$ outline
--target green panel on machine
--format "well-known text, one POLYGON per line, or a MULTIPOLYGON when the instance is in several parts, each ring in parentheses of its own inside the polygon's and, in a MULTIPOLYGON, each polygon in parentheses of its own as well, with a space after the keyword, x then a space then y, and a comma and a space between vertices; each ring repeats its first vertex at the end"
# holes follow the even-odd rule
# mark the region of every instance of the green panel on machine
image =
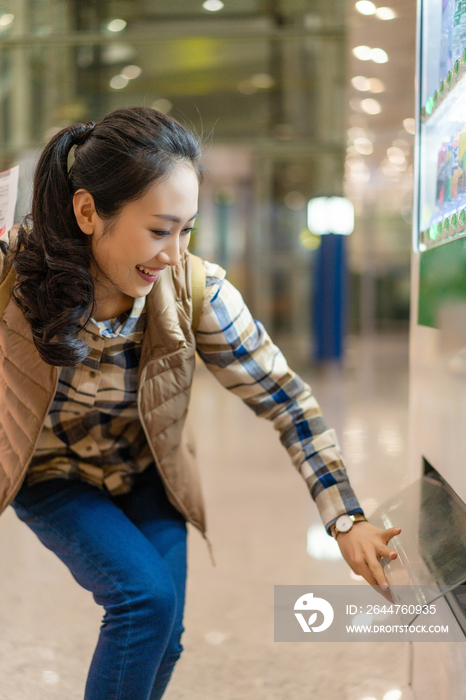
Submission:
POLYGON ((424 251, 420 255, 420 276, 418 322, 421 325, 438 328, 438 312, 441 306, 447 302, 456 301, 466 301, 466 236, 424 251))

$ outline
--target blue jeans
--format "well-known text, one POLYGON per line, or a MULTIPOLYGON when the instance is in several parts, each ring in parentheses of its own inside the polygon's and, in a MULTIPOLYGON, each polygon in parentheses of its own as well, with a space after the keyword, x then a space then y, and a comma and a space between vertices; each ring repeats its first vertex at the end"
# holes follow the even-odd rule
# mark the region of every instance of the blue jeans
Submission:
POLYGON ((183 648, 181 641, 186 579, 186 549, 187 531, 185 519, 169 502, 155 465, 151 464, 145 471, 137 475, 131 493, 117 496, 81 481, 56 478, 27 486, 25 481, 12 504, 19 518, 28 525, 46 547, 54 552, 66 565, 77 582, 92 593, 95 601, 106 610, 87 679, 84 700, 157 700, 161 698, 168 683, 174 666, 183 648))

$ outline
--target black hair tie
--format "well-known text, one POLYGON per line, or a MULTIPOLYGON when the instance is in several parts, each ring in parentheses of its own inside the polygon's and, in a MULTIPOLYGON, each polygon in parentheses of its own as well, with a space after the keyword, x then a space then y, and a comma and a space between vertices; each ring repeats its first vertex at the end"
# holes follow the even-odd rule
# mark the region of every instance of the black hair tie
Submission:
POLYGON ((80 144, 85 143, 89 137, 92 133, 96 125, 96 122, 90 122, 86 124, 86 131, 83 132, 82 135, 79 140, 80 144))

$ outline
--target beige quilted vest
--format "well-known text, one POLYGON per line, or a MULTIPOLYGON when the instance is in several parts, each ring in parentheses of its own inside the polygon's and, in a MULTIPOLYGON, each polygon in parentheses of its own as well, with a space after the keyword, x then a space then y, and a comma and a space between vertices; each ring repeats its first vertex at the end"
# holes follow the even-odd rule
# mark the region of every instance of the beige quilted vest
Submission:
MULTIPOLYGON (((211 549, 206 533, 205 513, 199 473, 195 458, 194 446, 189 427, 185 425, 195 364, 195 342, 192 327, 193 308, 191 287, 193 256, 186 254, 178 265, 167 270, 153 287, 146 300, 147 316, 146 330, 143 340, 138 377, 138 413, 170 502, 193 525, 199 529, 211 549)), ((44 363, 33 343, 31 329, 17 304, 10 297, 0 321, 0 513, 11 503, 20 488, 57 389, 60 368, 44 363)), ((10 256, 6 257, 3 274, 0 266, 0 298, 10 294, 16 273, 13 267, 7 269, 10 256)))

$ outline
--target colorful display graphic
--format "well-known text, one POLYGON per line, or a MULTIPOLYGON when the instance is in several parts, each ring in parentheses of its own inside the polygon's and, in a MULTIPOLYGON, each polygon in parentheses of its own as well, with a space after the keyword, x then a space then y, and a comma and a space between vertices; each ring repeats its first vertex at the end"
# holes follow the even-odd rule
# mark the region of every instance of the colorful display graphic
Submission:
POLYGON ((466 199, 466 124, 449 140, 443 143, 439 152, 438 158, 436 198, 437 205, 441 208, 443 204, 458 200, 458 205, 461 206, 462 201, 466 199))
POLYGON ((461 54, 466 45, 466 0, 442 0, 441 37, 439 75, 439 82, 445 78, 449 70, 451 70, 454 62, 461 54))
POLYGON ((465 234, 466 224, 466 0, 443 0, 424 7, 423 20, 430 40, 429 51, 423 51, 423 85, 428 87, 423 94, 423 102, 421 106, 420 189, 420 218, 419 243, 429 247, 465 234))

